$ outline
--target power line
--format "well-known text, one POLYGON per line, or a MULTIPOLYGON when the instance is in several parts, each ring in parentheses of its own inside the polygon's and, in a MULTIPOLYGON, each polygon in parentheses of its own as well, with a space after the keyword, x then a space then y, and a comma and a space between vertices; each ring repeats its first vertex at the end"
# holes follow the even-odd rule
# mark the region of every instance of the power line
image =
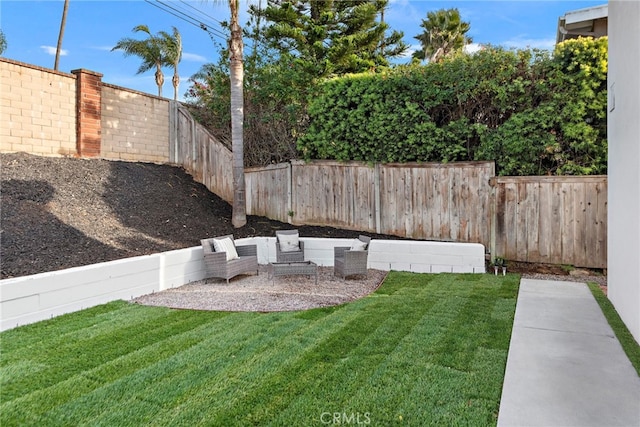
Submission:
MULTIPOLYGON (((204 19, 200 19, 199 22, 203 23, 206 27, 208 23, 209 25, 214 26, 218 25, 223 28, 225 25, 223 22, 216 18, 193 6, 184 0, 177 0, 181 3, 185 5, 194 11, 199 15, 203 16, 210 20, 214 21, 218 24, 212 24, 204 19)), ((245 39, 243 43, 246 48, 253 48, 253 45, 245 39)), ((183 14, 188 14, 184 8, 174 3, 175 7, 181 8, 183 14)), ((227 41, 228 33, 224 33, 225 41, 227 41)), ((224 34, 217 30, 213 29, 219 34, 224 34)), ((161 0, 155 0, 161 3, 164 2, 161 0)))
MULTIPOLYGON (((210 30, 226 40, 227 34, 215 28, 217 24, 214 24, 210 22, 206 22, 202 19, 192 16, 189 12, 179 8, 177 4, 173 3, 173 6, 168 4, 161 0, 155 0, 164 6, 173 10, 189 19, 195 20, 199 25, 200 28, 207 32, 210 30)), ((201 11, 192 7, 193 9, 201 15, 205 14, 201 11)), ((214 19, 214 21, 220 22, 218 21, 214 19)))
MULTIPOLYGON (((215 28, 215 24, 204 21, 192 15, 184 10, 167 4, 161 0, 144 0, 149 4, 186 22, 207 32, 211 38, 216 37, 226 43, 229 39, 229 35, 215 28)), ((189 6, 197 12, 221 23, 220 21, 187 4, 189 6)), ((251 43, 243 43, 245 48, 252 48, 251 43)))
POLYGON ((222 21, 220 21, 217 19, 207 14, 203 11, 199 9, 196 8, 185 1, 183 0, 178 0, 182 3, 201 14, 210 19, 221 25, 222 25, 222 21))
POLYGON ((194 17, 179 10, 163 3, 159 0, 155 2, 151 0, 144 0, 149 4, 162 10, 190 24, 203 30, 213 37, 217 37, 225 41, 227 40, 227 35, 224 33, 214 28, 210 28, 211 26, 194 17))

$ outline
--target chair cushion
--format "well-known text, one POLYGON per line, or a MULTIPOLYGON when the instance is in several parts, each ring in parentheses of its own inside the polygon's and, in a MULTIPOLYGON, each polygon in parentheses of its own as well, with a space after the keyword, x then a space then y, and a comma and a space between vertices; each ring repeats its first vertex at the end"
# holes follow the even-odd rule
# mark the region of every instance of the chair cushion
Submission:
POLYGON ((214 248, 216 252, 225 252, 227 261, 239 258, 237 251, 233 242, 230 238, 227 237, 222 239, 213 239, 214 244, 214 248))
POLYGON ((352 243, 350 250, 355 251, 362 251, 366 250, 367 246, 367 243, 362 241, 358 239, 355 239, 352 243))
POLYGON ((279 234, 278 239, 280 246, 280 250, 283 252, 291 252, 299 250, 299 233, 293 234, 279 234))

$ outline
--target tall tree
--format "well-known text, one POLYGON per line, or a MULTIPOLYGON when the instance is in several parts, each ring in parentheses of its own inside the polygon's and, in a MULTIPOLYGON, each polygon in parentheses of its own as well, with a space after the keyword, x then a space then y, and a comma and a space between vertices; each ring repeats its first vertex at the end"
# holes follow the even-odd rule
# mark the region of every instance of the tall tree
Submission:
POLYGON ((244 137, 243 133, 244 123, 244 94, 243 90, 244 80, 243 41, 243 33, 239 21, 239 0, 228 0, 230 12, 230 37, 228 42, 229 60, 230 102, 231 128, 232 152, 233 197, 232 210, 232 224, 236 229, 246 225, 246 204, 244 170, 244 137))
POLYGON ((172 82, 174 89, 174 100, 177 100, 178 96, 178 89, 180 81, 178 70, 178 65, 182 57, 182 42, 180 33, 176 27, 172 27, 172 35, 162 30, 158 33, 161 44, 161 49, 166 65, 173 67, 174 71, 174 74, 172 78, 172 82))
POLYGON ((158 96, 162 97, 162 87, 164 83, 164 75, 162 71, 162 67, 166 62, 163 56, 160 40, 150 32, 148 26, 144 25, 139 25, 133 28, 132 32, 142 32, 150 36, 146 39, 140 40, 129 38, 123 38, 110 50, 122 50, 125 56, 135 55, 141 58, 142 62, 136 74, 141 74, 155 67, 156 69, 155 76, 155 80, 158 87, 158 96))
POLYGON ((232 225, 236 228, 246 225, 246 203, 244 169, 244 148, 243 129, 244 125, 243 94, 244 75, 242 30, 238 22, 239 0, 229 0, 230 14, 230 31, 231 35, 229 41, 231 96, 231 117, 233 162, 232 166, 233 176, 233 188, 232 225))
POLYGON ((69 0, 65 0, 63 8, 63 12, 62 16, 61 23, 58 40, 57 44, 55 60, 54 65, 54 70, 58 70, 59 60, 62 48, 62 42, 66 23, 67 11, 68 13, 69 0))
POLYGON ((387 6, 389 0, 357 0, 349 1, 327 0, 269 0, 266 8, 261 10, 253 6, 249 7, 252 15, 264 16, 269 23, 262 33, 268 43, 283 55, 289 55, 308 73, 317 77, 362 72, 378 66, 388 66, 388 59, 397 57, 406 51, 407 47, 402 41, 402 33, 394 31, 387 37, 388 24, 377 20, 387 6))
POLYGON ((423 60, 427 59, 431 62, 437 62, 445 57, 462 50, 464 46, 471 43, 472 39, 466 35, 470 28, 470 24, 461 20, 460 14, 457 8, 450 9, 441 9, 435 12, 427 12, 427 19, 422 20, 421 26, 425 31, 414 38, 420 41, 422 49, 414 52, 413 57, 417 59, 423 60))

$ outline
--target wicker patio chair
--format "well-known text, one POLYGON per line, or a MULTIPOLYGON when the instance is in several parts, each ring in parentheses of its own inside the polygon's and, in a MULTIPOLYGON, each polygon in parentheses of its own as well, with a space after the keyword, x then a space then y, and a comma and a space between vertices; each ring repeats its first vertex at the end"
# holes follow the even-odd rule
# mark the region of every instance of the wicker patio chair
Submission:
POLYGON ((348 247, 334 247, 334 275, 344 278, 354 275, 367 275, 368 272, 367 267, 368 247, 371 240, 369 237, 361 235, 356 239, 362 243, 363 249, 359 250, 352 249, 355 245, 348 247))
POLYGON ((293 236, 298 235, 298 230, 277 230, 276 233, 276 260, 278 263, 297 262, 304 262, 304 242, 300 240, 298 242, 298 249, 293 251, 282 251, 280 243, 281 238, 285 238, 293 236))
POLYGON ((204 259, 206 274, 206 278, 220 278, 225 279, 229 284, 229 279, 241 274, 251 273, 254 272, 258 275, 257 245, 242 245, 236 246, 232 235, 227 235, 214 238, 205 239, 201 240, 204 253, 204 259), (238 255, 237 259, 227 260, 227 252, 215 251, 214 242, 215 239, 222 239, 227 237, 230 238, 238 255))

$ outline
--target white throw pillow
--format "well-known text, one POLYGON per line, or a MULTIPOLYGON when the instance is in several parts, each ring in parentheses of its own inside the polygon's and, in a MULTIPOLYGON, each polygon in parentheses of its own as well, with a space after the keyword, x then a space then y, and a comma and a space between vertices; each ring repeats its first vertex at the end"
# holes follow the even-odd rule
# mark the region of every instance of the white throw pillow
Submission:
POLYGON ((279 234, 278 238, 280 246, 280 250, 283 252, 291 252, 299 250, 299 233, 293 234, 279 234))
POLYGON ((239 258, 236 249, 232 240, 228 237, 221 239, 214 239, 214 248, 216 252, 225 252, 227 261, 239 258))
POLYGON ((363 251, 366 249, 367 245, 367 243, 362 241, 358 239, 355 239, 352 244, 350 248, 350 250, 355 251, 363 251))

